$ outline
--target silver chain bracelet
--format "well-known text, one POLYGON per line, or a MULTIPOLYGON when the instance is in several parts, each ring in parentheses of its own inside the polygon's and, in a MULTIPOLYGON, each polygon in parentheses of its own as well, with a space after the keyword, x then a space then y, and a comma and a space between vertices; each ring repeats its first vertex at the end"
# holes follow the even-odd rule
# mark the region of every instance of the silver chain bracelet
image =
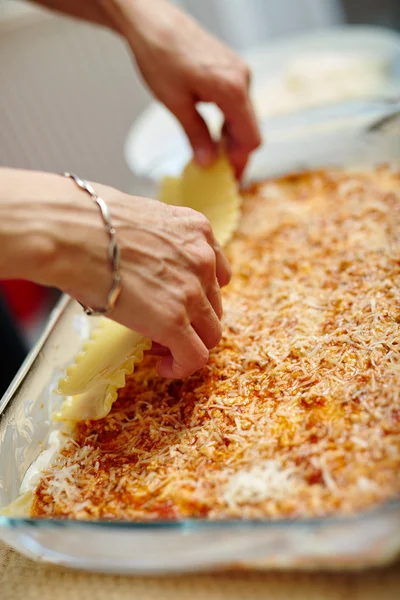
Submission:
POLYGON ((108 206, 104 200, 97 195, 90 183, 71 173, 66 172, 62 175, 70 178, 75 182, 78 187, 89 194, 93 202, 97 205, 100 210, 101 216, 108 234, 109 235, 108 258, 111 266, 113 281, 111 289, 108 295, 107 304, 105 308, 96 309, 87 307, 80 303, 87 315, 92 316, 105 316, 111 313, 115 306, 121 291, 121 276, 119 270, 120 251, 117 244, 116 231, 112 224, 111 215, 108 206))

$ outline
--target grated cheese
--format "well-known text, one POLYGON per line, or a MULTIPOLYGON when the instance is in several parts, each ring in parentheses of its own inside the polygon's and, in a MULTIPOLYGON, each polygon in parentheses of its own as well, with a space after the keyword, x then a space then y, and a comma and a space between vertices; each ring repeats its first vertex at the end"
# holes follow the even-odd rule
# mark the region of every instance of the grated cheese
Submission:
POLYGON ((400 173, 393 168, 382 167, 369 171, 317 171, 262 182, 246 192, 241 226, 226 250, 233 268, 232 282, 224 292, 223 340, 211 353, 208 365, 185 381, 165 381, 156 376, 155 359, 148 356, 127 381, 109 415, 101 420, 78 423, 73 439, 61 451, 55 463, 44 472, 37 487, 31 515, 87 519, 177 519, 187 517, 273 519, 345 514, 361 511, 400 494, 400 173))
POLYGON ((267 499, 282 499, 288 495, 293 494, 294 488, 292 476, 294 472, 290 469, 282 470, 279 463, 273 460, 269 460, 263 465, 253 467, 248 471, 240 471, 234 474, 229 480, 224 491, 224 498, 229 507, 236 507, 242 504, 257 504, 267 499))

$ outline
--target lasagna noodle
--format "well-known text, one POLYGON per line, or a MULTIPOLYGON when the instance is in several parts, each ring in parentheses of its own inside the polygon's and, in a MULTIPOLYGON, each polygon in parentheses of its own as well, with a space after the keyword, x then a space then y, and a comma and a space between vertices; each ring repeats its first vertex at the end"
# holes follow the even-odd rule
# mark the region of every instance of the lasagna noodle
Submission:
POLYGON ((75 421, 89 419, 101 419, 109 413, 112 405, 117 398, 117 390, 125 385, 126 376, 133 372, 134 365, 142 360, 144 351, 150 349, 152 343, 140 335, 117 323, 104 318, 101 323, 93 332, 90 338, 85 344, 83 350, 75 358, 74 363, 67 368, 66 376, 60 379, 56 392, 66 397, 59 412, 54 415, 55 420, 75 421))
POLYGON ((226 249, 234 272, 230 285, 224 291, 223 341, 210 354, 209 364, 185 381, 168 381, 157 377, 154 358, 148 356, 128 378, 107 418, 78 423, 73 440, 63 448, 54 465, 45 471, 34 495, 31 516, 88 519, 125 519, 132 520, 177 519, 185 517, 278 519, 351 514, 400 495, 400 375, 399 342, 400 312, 400 176, 397 170, 384 167, 371 171, 348 172, 330 171, 304 173, 261 183, 246 192, 240 228, 226 249))
POLYGON ((212 226, 214 234, 219 243, 223 246, 229 241, 238 225, 240 214, 241 198, 231 165, 226 157, 222 155, 211 167, 204 169, 192 161, 187 164, 180 178, 168 177, 164 178, 160 191, 160 200, 168 204, 189 207, 202 213, 207 217, 212 226))

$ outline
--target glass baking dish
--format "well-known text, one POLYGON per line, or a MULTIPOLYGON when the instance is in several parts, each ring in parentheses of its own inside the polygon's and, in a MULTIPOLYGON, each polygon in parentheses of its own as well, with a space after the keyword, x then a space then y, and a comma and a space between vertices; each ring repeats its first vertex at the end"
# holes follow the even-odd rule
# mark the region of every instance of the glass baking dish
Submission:
MULTIPOLYGON (((175 522, 138 523, 130 522, 83 522, 0 517, 0 538, 20 552, 34 559, 81 569, 125 574, 179 572, 226 568, 283 569, 311 569, 364 568, 393 561, 400 552, 400 499, 378 507, 373 511, 350 518, 308 520, 240 521, 213 522, 201 520, 186 520, 175 522)), ((313 167, 340 166, 350 167, 385 162, 400 159, 399 103, 378 101, 367 103, 354 102, 301 113, 262 124, 264 132, 269 131, 269 143, 254 156, 248 171, 248 180, 263 178, 269 175, 313 167)), ((59 399, 52 391, 62 369, 78 351, 95 322, 84 315, 78 303, 64 296, 53 311, 43 335, 24 363, 0 404, 0 507, 5 506, 18 496, 19 487, 25 472, 43 448, 52 425, 50 417, 59 399)))

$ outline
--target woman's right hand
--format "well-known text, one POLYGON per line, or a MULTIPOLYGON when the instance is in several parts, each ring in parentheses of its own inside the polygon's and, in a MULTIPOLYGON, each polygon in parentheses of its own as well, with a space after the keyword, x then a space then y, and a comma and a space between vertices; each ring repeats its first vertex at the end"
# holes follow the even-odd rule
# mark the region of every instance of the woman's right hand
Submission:
MULTIPOLYGON (((161 358, 158 367, 159 375, 170 378, 184 378, 200 368, 207 362, 210 349, 217 345, 221 337, 221 323, 222 309, 220 288, 230 281, 230 266, 206 218, 198 212, 185 208, 169 206, 153 200, 131 196, 100 184, 92 184, 97 193, 106 201, 110 209, 121 253, 122 292, 110 317, 149 338, 154 342, 168 349, 170 354, 161 358)), ((98 209, 86 193, 78 189, 73 181, 54 175, 16 171, 14 175, 16 186, 20 191, 14 199, 13 214, 9 220, 9 237, 25 229, 24 241, 19 236, 19 244, 27 250, 28 273, 22 273, 20 264, 10 276, 29 278, 41 283, 58 287, 86 305, 100 307, 105 305, 112 282, 110 268, 107 258, 108 238, 98 209), (21 219, 27 227, 22 228, 21 219)), ((14 257, 19 255, 18 242, 14 235, 14 257)))

